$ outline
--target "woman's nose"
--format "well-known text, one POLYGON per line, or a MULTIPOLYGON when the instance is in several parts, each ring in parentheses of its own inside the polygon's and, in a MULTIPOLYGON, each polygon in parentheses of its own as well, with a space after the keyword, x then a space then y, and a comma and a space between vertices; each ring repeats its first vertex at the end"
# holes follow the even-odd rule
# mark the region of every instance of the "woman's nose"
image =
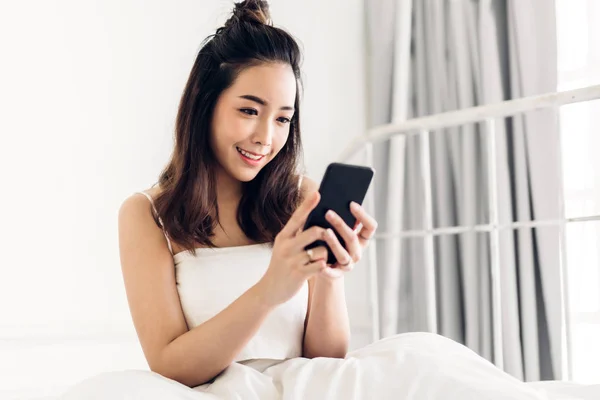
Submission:
POLYGON ((257 128, 252 138, 252 142, 266 146, 271 146, 272 142, 274 128, 272 123, 268 122, 264 122, 259 124, 258 124, 257 128))

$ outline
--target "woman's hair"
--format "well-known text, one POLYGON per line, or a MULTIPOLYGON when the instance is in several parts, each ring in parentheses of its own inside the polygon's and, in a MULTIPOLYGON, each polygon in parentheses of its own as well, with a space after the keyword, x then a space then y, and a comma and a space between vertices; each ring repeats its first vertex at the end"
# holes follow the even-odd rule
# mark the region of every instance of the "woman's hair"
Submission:
POLYGON ((247 0, 235 4, 233 14, 222 27, 204 41, 193 66, 180 102, 176 121, 174 149, 168 164, 160 176, 158 182, 162 190, 156 199, 156 206, 168 235, 185 249, 193 252, 197 245, 213 247, 212 237, 219 220, 216 193, 216 172, 217 162, 210 145, 211 122, 216 103, 222 92, 229 87, 243 69, 265 63, 284 63, 290 65, 296 78, 295 112, 290 122, 287 141, 281 150, 258 174, 252 181, 243 183, 243 194, 237 210, 237 221, 248 239, 260 243, 271 242, 287 222, 300 201, 297 171, 301 150, 299 115, 300 64, 301 52, 294 38, 282 29, 272 26, 267 1, 247 0))

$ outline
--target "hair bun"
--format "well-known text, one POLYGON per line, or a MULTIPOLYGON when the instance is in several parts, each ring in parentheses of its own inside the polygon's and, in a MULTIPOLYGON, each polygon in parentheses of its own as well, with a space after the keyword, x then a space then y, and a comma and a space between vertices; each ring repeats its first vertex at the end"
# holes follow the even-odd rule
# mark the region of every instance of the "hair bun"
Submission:
POLYGON ((233 11, 233 15, 229 18, 225 24, 225 27, 229 27, 237 23, 244 22, 248 22, 258 24, 262 24, 271 25, 271 20, 268 2, 263 0, 245 0, 235 4, 233 11))

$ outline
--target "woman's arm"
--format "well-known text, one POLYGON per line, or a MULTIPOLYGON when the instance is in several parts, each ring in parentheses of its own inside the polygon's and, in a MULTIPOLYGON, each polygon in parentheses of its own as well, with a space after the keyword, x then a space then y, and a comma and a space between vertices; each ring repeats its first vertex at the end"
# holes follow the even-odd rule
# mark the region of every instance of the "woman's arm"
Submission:
POLYGON ((325 277, 314 277, 309 280, 309 310, 307 317, 303 347, 304 356, 308 358, 321 357, 344 358, 348 350, 350 338, 350 328, 345 296, 343 277, 333 279, 325 277))
POLYGON ((173 259, 161 230, 156 225, 152 216, 149 202, 141 196, 134 195, 125 201, 119 212, 119 242, 122 269, 131 315, 146 358, 152 371, 192 387, 202 384, 212 379, 230 365, 236 356, 256 333, 266 317, 274 307, 261 294, 266 292, 257 283, 228 307, 211 319, 199 326, 188 331, 176 287, 173 259))
MULTIPOLYGON (((317 274, 309 280, 309 296, 308 311, 305 326, 305 333, 303 347, 303 355, 308 358, 321 357, 343 358, 346 354, 350 339, 350 330, 348 313, 345 299, 344 280, 343 276, 336 278, 332 278, 323 274, 317 274)), ((306 177, 302 181, 302 189, 304 197, 308 194, 318 190, 318 185, 312 180, 306 177)))

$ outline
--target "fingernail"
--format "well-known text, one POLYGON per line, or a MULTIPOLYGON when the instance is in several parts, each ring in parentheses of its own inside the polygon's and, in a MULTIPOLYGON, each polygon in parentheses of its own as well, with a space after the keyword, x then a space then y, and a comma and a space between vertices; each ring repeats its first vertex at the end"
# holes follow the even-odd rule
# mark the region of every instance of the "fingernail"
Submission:
POLYGON ((328 210, 326 214, 326 216, 330 218, 334 218, 335 217, 335 213, 331 210, 328 210))
POLYGON ((335 236, 333 230, 330 228, 328 228, 326 233, 328 233, 326 234, 333 238, 335 236))
POLYGON ((359 204, 353 201, 352 201, 350 206, 355 210, 358 210, 360 208, 359 204))

